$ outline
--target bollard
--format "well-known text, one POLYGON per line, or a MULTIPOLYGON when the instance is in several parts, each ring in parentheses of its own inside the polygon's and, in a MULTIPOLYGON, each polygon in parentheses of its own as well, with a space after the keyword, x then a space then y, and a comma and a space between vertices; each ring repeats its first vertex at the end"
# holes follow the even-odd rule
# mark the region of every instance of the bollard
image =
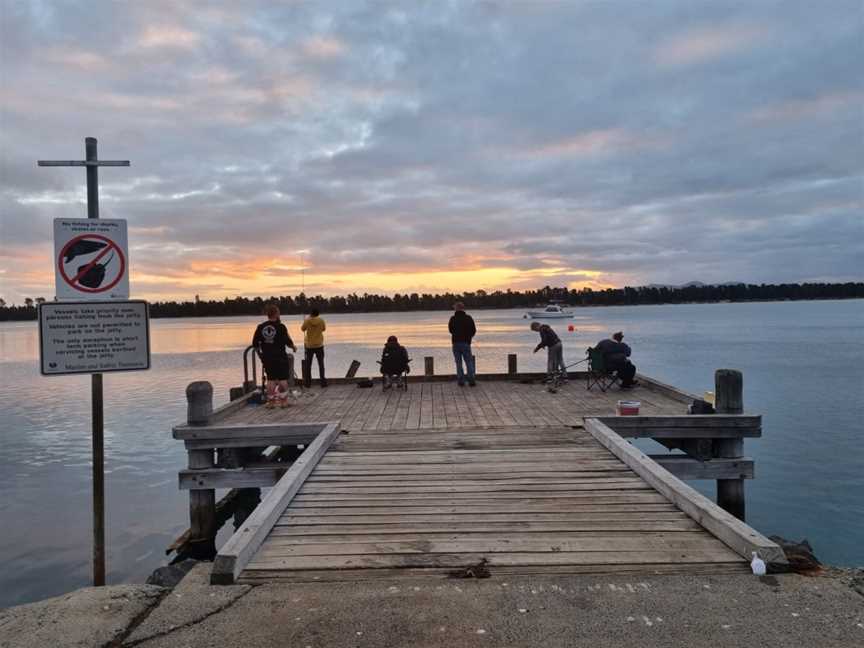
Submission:
POLYGON ((187 421, 189 425, 204 425, 208 424, 213 410, 212 402, 213 396, 213 389, 211 384, 206 381, 196 381, 189 384, 186 389, 187 403, 187 421))
MULTIPOLYGON (((192 558, 210 560, 216 555, 215 543, 216 529, 215 506, 215 490, 211 489, 189 490, 190 526, 189 550, 192 558)), ((213 389, 211 383, 204 381, 198 381, 189 384, 186 390, 187 400, 187 423, 191 426, 195 425, 199 426, 208 424, 213 411, 212 404, 213 389)), ((214 453, 212 449, 187 449, 189 469, 205 469, 214 467, 214 453)))
POLYGON ((508 375, 514 376, 518 373, 517 368, 517 354, 508 354, 508 369, 507 371, 508 375))
MULTIPOLYGON (((728 369, 720 369, 715 372, 715 409, 717 414, 743 414, 743 377, 740 371, 728 369)), ((744 522, 746 513, 744 485, 744 479, 725 479, 717 481, 717 502, 719 506, 744 522)), ((714 454, 721 458, 739 458, 743 456, 743 438, 736 439, 719 439, 714 441, 714 454)))
POLYGON ((430 356, 424 357, 424 362, 425 376, 434 376, 434 357, 430 356))

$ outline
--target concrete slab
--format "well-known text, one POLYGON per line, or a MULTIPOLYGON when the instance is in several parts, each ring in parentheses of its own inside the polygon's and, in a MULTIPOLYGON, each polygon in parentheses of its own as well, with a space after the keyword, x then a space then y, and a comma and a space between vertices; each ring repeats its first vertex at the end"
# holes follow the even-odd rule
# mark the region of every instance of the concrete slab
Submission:
POLYGON ((484 580, 408 580, 368 583, 324 583, 258 586, 222 612, 147 642, 147 648, 177 648, 186 646, 327 647, 440 647, 444 648, 517 646, 550 648, 582 646, 596 647, 673 646, 728 648, 768 646, 832 648, 864 644, 864 598, 836 579, 786 575, 759 579, 751 575, 727 576, 606 577, 602 576, 494 576, 484 580))
POLYGON ((80 589, 65 595, 30 604, 0 610, 0 648, 42 648, 49 647, 90 648, 104 645, 119 638, 135 620, 157 604, 165 589, 150 585, 118 585, 108 587, 80 589))
POLYGON ((212 563, 200 563, 193 568, 150 614, 127 638, 125 644, 132 644, 174 631, 179 628, 199 622, 206 618, 223 610, 249 591, 251 587, 247 585, 229 586, 211 586, 209 581, 212 563))

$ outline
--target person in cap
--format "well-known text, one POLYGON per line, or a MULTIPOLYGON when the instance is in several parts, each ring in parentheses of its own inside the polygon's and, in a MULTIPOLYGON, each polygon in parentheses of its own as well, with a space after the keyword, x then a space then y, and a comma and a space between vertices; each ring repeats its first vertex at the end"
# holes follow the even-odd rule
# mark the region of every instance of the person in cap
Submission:
POLYGON ((617 376, 621 381, 621 388, 626 390, 640 384, 634 379, 636 372, 636 368, 630 360, 631 350, 630 346, 623 342, 624 333, 619 331, 613 334, 611 339, 603 339, 594 347, 603 354, 606 367, 611 371, 615 371, 617 376))

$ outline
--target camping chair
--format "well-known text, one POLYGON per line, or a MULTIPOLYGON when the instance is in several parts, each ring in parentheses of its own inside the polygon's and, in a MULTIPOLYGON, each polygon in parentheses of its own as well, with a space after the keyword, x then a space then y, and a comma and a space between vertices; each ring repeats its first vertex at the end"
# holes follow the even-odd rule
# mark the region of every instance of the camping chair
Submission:
POLYGON ((586 352, 588 357, 587 382, 587 390, 591 390, 592 386, 598 386, 602 392, 606 392, 609 387, 615 385, 619 380, 614 371, 607 368, 603 353, 597 349, 589 347, 586 352))

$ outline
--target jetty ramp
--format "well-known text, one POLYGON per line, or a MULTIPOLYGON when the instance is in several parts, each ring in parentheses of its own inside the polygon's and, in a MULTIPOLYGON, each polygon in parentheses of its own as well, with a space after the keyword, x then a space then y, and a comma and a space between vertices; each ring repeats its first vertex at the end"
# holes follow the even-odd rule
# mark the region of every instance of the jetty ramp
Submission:
POLYGON ((631 392, 589 390, 576 378, 552 394, 534 379, 524 376, 479 378, 477 387, 459 387, 452 381, 430 379, 410 383, 407 390, 358 389, 352 380, 314 390, 290 408, 270 410, 238 400, 209 416, 205 422, 175 427, 174 436, 185 441, 194 467, 180 473, 180 486, 198 494, 217 488, 272 488, 215 558, 212 579, 217 583, 346 581, 419 577, 482 578, 497 574, 675 574, 721 574, 747 571, 751 550, 758 550, 767 561, 783 561, 777 546, 681 482, 670 470, 689 477, 742 479, 752 476, 752 461, 742 457, 646 456, 625 440, 628 436, 692 442, 760 435, 759 416, 686 416, 691 396, 650 379, 631 392), (217 448, 304 444, 304 453, 290 467, 250 462, 240 467, 201 466, 190 454, 217 448), (625 397, 641 401, 639 417, 615 417, 616 400, 625 397))

